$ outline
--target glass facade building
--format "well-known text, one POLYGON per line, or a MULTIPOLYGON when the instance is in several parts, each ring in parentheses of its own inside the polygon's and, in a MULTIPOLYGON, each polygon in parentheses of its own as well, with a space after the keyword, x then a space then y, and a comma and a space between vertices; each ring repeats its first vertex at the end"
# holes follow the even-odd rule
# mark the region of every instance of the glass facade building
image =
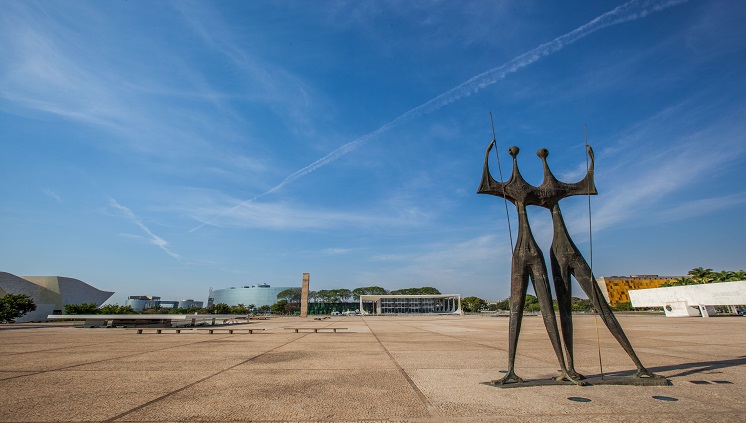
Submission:
POLYGON ((240 304, 247 306, 252 304, 256 307, 260 307, 265 305, 269 306, 275 304, 278 300, 277 295, 284 290, 298 287, 272 287, 267 284, 256 285, 212 290, 208 301, 208 305, 218 304, 222 303, 231 306, 236 306, 240 304))
POLYGON ((443 294, 439 295, 364 295, 360 296, 360 310, 365 314, 461 314, 461 303, 459 294, 443 294))

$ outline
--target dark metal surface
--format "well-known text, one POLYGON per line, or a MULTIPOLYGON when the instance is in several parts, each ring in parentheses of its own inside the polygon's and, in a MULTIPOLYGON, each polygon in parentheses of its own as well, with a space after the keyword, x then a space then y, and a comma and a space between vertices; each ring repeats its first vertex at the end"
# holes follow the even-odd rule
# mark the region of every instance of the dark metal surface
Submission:
POLYGON ((511 309, 508 374, 498 383, 523 382, 514 372, 515 353, 520 330, 528 277, 532 280, 549 336, 563 372, 557 379, 566 380, 576 383, 584 377, 574 370, 573 343, 573 330, 571 308, 571 276, 575 277, 582 289, 591 300, 606 326, 637 367, 636 378, 662 378, 647 370, 641 363, 604 297, 586 261, 573 242, 566 228, 559 205, 561 199, 577 195, 597 195, 594 180, 594 151, 588 146, 590 166, 584 178, 576 183, 566 183, 556 180, 546 161, 549 153, 545 148, 536 152, 542 161, 544 169, 544 180, 538 188, 527 183, 520 174, 517 163, 518 147, 510 147, 509 152, 513 158, 513 173, 506 183, 496 182, 490 174, 488 163, 489 154, 496 141, 492 141, 485 155, 482 179, 477 193, 489 194, 504 198, 516 205, 519 219, 518 240, 513 253, 511 275, 511 309), (526 214, 526 208, 529 204, 551 210, 554 233, 550 254, 552 273, 556 292, 566 358, 565 362, 558 338, 555 314, 551 306, 551 295, 547 278, 546 266, 541 251, 533 238, 526 214))
POLYGON ((526 205, 536 204, 541 197, 541 192, 523 179, 519 171, 517 161, 518 147, 510 147, 509 152, 513 159, 513 172, 507 183, 496 182, 489 173, 488 162, 489 152, 495 144, 494 140, 487 149, 482 180, 478 193, 485 193, 505 198, 516 206, 518 215, 518 235, 512 258, 511 283, 511 310, 509 328, 509 352, 508 373, 498 382, 502 384, 514 382, 523 384, 524 380, 515 374, 514 367, 517 346, 523 314, 523 310, 529 278, 533 284, 546 329, 561 368, 561 375, 557 378, 582 384, 567 373, 555 315, 553 310, 550 286, 543 254, 533 236, 526 213, 526 205))

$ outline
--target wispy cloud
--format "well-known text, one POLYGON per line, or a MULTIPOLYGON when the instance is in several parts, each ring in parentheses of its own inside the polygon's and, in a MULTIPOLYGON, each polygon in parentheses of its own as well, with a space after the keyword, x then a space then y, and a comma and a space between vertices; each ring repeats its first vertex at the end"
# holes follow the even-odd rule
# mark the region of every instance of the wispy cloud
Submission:
POLYGON ((45 194, 45 195, 53 199, 57 202, 59 203, 63 203, 63 201, 61 197, 55 192, 50 189, 46 188, 41 191, 45 194))
POLYGON ((367 209, 364 211, 316 208, 305 205, 286 202, 243 204, 240 199, 227 196, 219 192, 202 190, 189 190, 181 195, 176 201, 182 204, 175 206, 179 213, 185 214, 198 221, 212 219, 209 224, 221 227, 274 229, 281 230, 313 230, 346 227, 406 227, 422 225, 429 221, 427 214, 414 207, 395 207, 387 208, 388 212, 367 209), (220 212, 220 217, 217 221, 214 216, 220 212))
MULTIPOLYGON (((111 16, 83 3, 63 7, 50 3, 21 2, 5 5, 0 16, 0 50, 6 60, 0 61, 0 109, 15 114, 48 114, 103 131, 106 135, 89 138, 90 145, 101 150, 126 150, 142 157, 157 157, 157 165, 165 167, 172 163, 189 159, 210 171, 218 169, 256 174, 266 171, 266 165, 258 153, 251 157, 245 156, 235 142, 240 139, 242 146, 253 144, 253 137, 245 131, 243 119, 231 106, 231 101, 246 94, 233 92, 226 94, 211 86, 205 71, 199 64, 185 62, 187 56, 179 53, 188 47, 177 44, 165 49, 157 49, 160 39, 144 40, 129 36, 124 47, 117 26, 129 25, 129 15, 111 16), (85 21, 90 28, 100 27, 106 48, 98 41, 86 36, 79 26, 67 26, 68 22, 85 21), (155 50, 160 60, 152 60, 144 67, 138 54, 146 55, 155 50)), ((174 165, 171 170, 190 172, 204 170, 174 165)))
POLYGON ((360 280, 386 280, 388 285, 401 287, 428 284, 436 285, 442 289, 460 293, 466 283, 473 284, 497 280, 501 283, 495 283, 494 298, 498 297, 498 288, 502 289, 509 279, 511 250, 507 242, 497 235, 486 235, 455 242, 436 243, 419 247, 417 253, 405 253, 378 255, 370 258, 376 262, 376 274, 363 274, 360 280), (386 271, 387 264, 391 265, 391 271, 386 271))
POLYGON ((234 212, 245 205, 267 195, 275 192, 292 182, 354 151, 362 145, 393 128, 420 116, 431 113, 463 98, 470 96, 549 55, 553 54, 595 32, 607 27, 643 18, 648 15, 686 2, 685 0, 645 1, 633 0, 599 16, 585 24, 571 31, 518 56, 502 65, 477 75, 453 88, 422 104, 408 111, 373 131, 345 144, 312 163, 292 173, 276 186, 221 213, 190 230, 192 232, 197 230, 225 214, 234 212))
POLYGON ((686 202, 670 207, 665 208, 659 212, 654 218, 659 221, 669 222, 679 220, 684 220, 696 217, 708 215, 721 210, 732 208, 742 208, 746 201, 746 192, 740 192, 735 194, 716 197, 711 197, 698 199, 686 202))
POLYGON ((168 243, 163 239, 156 235, 146 226, 142 222, 130 209, 122 205, 112 198, 110 198, 109 201, 110 206, 121 212, 123 216, 129 220, 141 229, 145 235, 146 240, 152 244, 158 247, 170 256, 178 260, 181 260, 180 255, 172 251, 167 245, 168 243))
MULTIPOLYGON (((613 144, 596 155, 596 174, 599 196, 593 198, 593 229, 600 231, 628 222, 638 221, 644 216, 646 222, 658 222, 697 216, 721 207, 713 204, 705 207, 711 195, 693 188, 700 181, 706 181, 730 164, 740 161, 746 151, 746 125, 741 118, 743 110, 735 110, 710 122, 708 126, 692 132, 686 125, 702 114, 702 110, 690 101, 669 108, 628 130, 613 144), (616 164, 613 168, 605 168, 607 156, 613 156, 616 164), (661 145, 650 143, 650 139, 668 139, 667 143, 661 145), (687 191, 681 200, 673 199, 672 194, 687 191)), ((568 228, 584 231, 588 228, 587 213, 582 213, 582 217, 568 220, 568 228)), ((743 200, 742 194, 721 197, 725 204, 736 204, 743 200)), ((566 216, 578 215, 588 205, 576 203, 573 213, 565 213, 566 216)))

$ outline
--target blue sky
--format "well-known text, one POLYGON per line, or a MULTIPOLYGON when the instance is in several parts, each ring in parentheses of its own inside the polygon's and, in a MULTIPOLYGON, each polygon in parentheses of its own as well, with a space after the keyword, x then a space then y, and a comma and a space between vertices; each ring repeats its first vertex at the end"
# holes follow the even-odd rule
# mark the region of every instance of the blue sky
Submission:
MULTIPOLYGON (((746 5, 732 1, 547 2, 535 1, 396 1, 160 2, 6 1, 0 9, 0 196, 0 270, 20 275, 64 275, 116 292, 111 302, 123 303, 128 295, 159 295, 164 298, 205 300, 209 289, 260 283, 299 287, 303 272, 310 272, 312 290, 378 285, 391 289, 429 285, 445 292, 499 300, 508 296, 511 248, 503 202, 497 197, 477 195, 485 149, 492 138, 489 113, 493 114, 504 174, 511 170, 507 147, 518 145, 520 170, 531 184, 541 184, 541 163, 534 152, 547 147, 551 168, 562 181, 576 181, 585 173, 583 124, 596 153, 597 196, 592 198, 593 265, 596 276, 639 274, 681 275, 696 266, 733 270, 744 269, 746 98, 746 5)), ((587 197, 563 200, 564 216, 579 248, 590 257, 587 197)), ((547 210, 529 209, 533 232, 546 253, 551 242, 551 223, 547 210)))

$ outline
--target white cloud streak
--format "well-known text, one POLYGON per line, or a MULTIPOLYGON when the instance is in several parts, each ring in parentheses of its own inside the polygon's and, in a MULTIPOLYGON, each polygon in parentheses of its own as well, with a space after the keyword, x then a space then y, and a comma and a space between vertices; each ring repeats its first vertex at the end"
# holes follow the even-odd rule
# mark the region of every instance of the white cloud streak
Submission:
POLYGON ((244 206, 262 197, 275 192, 292 182, 318 169, 331 163, 355 150, 365 143, 395 127, 417 117, 431 113, 463 98, 475 94, 523 68, 532 64, 544 57, 555 53, 585 37, 607 27, 643 18, 648 15, 686 2, 687 0, 648 1, 633 0, 599 16, 585 24, 571 31, 520 55, 500 66, 489 70, 470 79, 426 102, 406 112, 383 126, 344 145, 312 163, 292 173, 276 186, 223 212, 189 231, 193 232, 206 225, 211 225, 215 220, 244 206))
POLYGON ((147 241, 158 247, 170 256, 178 260, 181 260, 181 256, 167 247, 167 242, 155 234, 146 226, 142 222, 130 209, 122 205, 112 198, 109 199, 110 206, 118 210, 129 220, 141 229, 145 233, 147 241))
POLYGON ((241 207, 230 207, 231 204, 240 203, 240 200, 222 195, 217 192, 208 192, 200 190, 191 190, 180 196, 175 202, 187 202, 181 211, 198 221, 206 222, 208 218, 228 208, 230 212, 222 213, 219 226, 238 228, 254 228, 284 230, 322 230, 337 226, 350 227, 407 227, 424 224, 429 220, 429 216, 418 209, 402 207, 394 207, 385 212, 367 210, 363 212, 321 209, 291 203, 263 203, 245 204, 241 207))

